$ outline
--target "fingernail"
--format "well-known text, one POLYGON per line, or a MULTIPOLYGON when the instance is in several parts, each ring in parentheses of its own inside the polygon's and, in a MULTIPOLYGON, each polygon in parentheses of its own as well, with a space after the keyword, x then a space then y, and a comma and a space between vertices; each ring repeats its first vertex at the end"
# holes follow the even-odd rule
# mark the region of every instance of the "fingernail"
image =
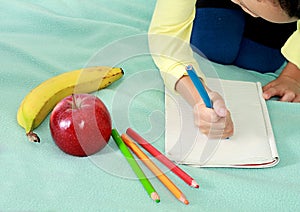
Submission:
POLYGON ((219 111, 219 115, 222 116, 226 116, 226 109, 222 108, 220 108, 219 111))
POLYGON ((266 99, 270 98, 268 97, 270 96, 266 93, 263 93, 263 97, 266 99))

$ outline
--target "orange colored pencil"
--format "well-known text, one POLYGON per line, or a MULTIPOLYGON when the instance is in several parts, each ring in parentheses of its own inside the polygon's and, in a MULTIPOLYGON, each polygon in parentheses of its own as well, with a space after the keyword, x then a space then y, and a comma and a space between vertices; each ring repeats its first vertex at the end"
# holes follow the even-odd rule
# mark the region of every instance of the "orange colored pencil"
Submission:
POLYGON ((184 195, 170 179, 158 168, 142 150, 132 141, 131 141, 130 137, 123 133, 121 137, 124 142, 136 155, 152 172, 166 187, 177 199, 185 204, 189 204, 189 202, 184 195))
POLYGON ((195 188, 199 188, 199 184, 190 176, 175 164, 168 158, 158 150, 142 137, 135 131, 133 129, 129 128, 126 130, 126 134, 128 135, 158 160, 167 167, 175 174, 179 177, 185 182, 189 185, 195 188))

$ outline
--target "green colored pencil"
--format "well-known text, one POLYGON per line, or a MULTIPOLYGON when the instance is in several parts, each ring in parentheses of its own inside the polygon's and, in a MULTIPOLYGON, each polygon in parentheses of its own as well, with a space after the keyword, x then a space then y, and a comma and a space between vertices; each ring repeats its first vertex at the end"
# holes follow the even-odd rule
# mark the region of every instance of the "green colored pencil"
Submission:
POLYGON ((158 203, 160 200, 159 196, 150 182, 147 178, 142 170, 127 147, 126 145, 121 138, 117 130, 116 129, 112 129, 112 136, 117 145, 122 153, 137 176, 147 192, 152 199, 158 203))

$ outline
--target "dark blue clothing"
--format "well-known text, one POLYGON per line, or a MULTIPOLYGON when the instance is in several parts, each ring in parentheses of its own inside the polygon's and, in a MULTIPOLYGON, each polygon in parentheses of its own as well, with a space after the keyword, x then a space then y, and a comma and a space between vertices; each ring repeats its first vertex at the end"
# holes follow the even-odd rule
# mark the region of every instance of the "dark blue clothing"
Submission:
POLYGON ((200 51, 202 55, 215 62, 223 64, 232 64, 246 69, 255 70, 263 73, 276 71, 284 63, 285 59, 281 53, 280 49, 288 38, 296 28, 296 23, 282 24, 276 24, 268 22, 260 18, 255 18, 245 13, 240 7, 228 0, 198 0, 197 5, 197 9, 193 27, 193 31, 191 37, 191 43, 196 51, 200 51))

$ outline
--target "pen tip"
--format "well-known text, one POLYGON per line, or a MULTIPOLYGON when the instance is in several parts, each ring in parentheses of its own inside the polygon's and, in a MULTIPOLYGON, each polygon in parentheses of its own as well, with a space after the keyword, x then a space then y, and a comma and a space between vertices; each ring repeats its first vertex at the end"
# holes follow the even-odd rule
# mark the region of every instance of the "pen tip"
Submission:
POLYGON ((184 204, 188 205, 190 203, 188 202, 190 201, 186 200, 185 199, 184 204))
POLYGON ((191 65, 187 65, 186 68, 186 70, 192 70, 193 68, 193 66, 191 65))

